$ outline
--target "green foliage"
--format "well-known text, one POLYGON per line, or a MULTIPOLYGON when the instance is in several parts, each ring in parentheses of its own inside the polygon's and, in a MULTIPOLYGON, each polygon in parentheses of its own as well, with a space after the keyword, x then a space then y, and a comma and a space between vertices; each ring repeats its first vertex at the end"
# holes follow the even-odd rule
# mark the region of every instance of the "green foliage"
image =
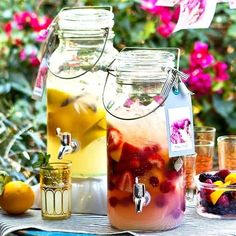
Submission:
POLYGON ((50 157, 50 154, 43 153, 39 153, 38 158, 38 160, 34 163, 33 163, 32 167, 35 168, 39 168, 43 166, 48 166, 50 157))
POLYGON ((0 171, 0 196, 2 194, 4 187, 6 184, 7 183, 11 181, 11 177, 9 176, 8 175, 5 171, 0 171))

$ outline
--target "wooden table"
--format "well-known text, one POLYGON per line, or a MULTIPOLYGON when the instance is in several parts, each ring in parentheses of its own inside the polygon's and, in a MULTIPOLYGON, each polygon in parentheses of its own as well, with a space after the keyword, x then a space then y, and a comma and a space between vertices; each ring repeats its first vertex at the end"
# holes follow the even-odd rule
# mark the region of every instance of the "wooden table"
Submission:
MULTIPOLYGON (((97 232, 103 235, 109 234, 120 233, 109 226, 109 223, 106 216, 82 215, 73 215, 70 219, 63 222, 58 221, 49 226, 49 222, 41 220, 40 211, 31 211, 32 215, 25 216, 25 218, 21 218, 15 219, 15 217, 10 218, 9 216, 3 215, 2 216, 0 212, 0 229, 1 227, 1 223, 5 223, 17 224, 20 226, 27 218, 28 226, 42 228, 43 226, 46 231, 34 231, 30 230, 18 231, 14 233, 15 235, 40 236, 67 236, 71 235, 76 236, 86 235, 87 234, 69 233, 60 233, 63 231, 73 230, 74 232, 78 232, 82 230, 88 230, 82 232, 91 233, 93 236, 97 232), (58 233, 54 232, 46 232, 53 230, 59 231, 58 233)), ((146 233, 137 233, 133 232, 130 234, 134 235, 151 236, 151 235, 170 236, 197 236, 201 235, 205 236, 212 235, 217 236, 236 235, 236 220, 222 220, 210 219, 199 216, 196 212, 194 207, 187 206, 186 215, 183 224, 177 228, 172 230, 160 232, 146 233)), ((127 232, 125 235, 129 235, 127 232)), ((1 231, 0 234, 2 236, 1 231)))

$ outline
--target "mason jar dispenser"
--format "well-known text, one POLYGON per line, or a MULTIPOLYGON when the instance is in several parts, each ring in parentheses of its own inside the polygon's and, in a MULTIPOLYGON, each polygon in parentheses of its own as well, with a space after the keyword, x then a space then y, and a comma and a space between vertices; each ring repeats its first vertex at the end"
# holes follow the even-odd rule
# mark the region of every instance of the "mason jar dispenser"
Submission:
POLYGON ((107 111, 107 143, 108 165, 108 215, 111 225, 122 230, 165 230, 173 228, 181 224, 185 210, 185 193, 183 163, 182 155, 194 153, 192 109, 191 104, 191 93, 182 82, 187 79, 186 75, 178 70, 179 49, 155 49, 127 48, 119 53, 114 62, 108 69, 109 73, 104 91, 103 98, 104 105, 107 111))
POLYGON ((59 41, 58 47, 53 52, 48 61, 47 92, 47 151, 51 156, 50 162, 63 159, 72 161, 73 193, 72 199, 77 202, 75 208, 77 212, 90 213, 100 213, 104 214, 106 211, 106 170, 107 166, 106 153, 106 130, 105 111, 101 101, 101 96, 106 76, 105 69, 117 53, 112 41, 114 36, 112 29, 114 23, 113 18, 114 16, 110 7, 84 7, 80 8, 66 8, 60 11, 54 23, 54 29, 59 41))

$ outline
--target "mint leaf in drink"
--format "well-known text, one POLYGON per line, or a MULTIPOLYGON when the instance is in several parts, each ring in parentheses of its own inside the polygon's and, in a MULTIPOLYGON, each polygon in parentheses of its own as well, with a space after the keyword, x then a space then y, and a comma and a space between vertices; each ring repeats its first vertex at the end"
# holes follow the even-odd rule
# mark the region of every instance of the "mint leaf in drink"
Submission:
POLYGON ((39 168, 43 166, 48 166, 49 164, 50 154, 44 153, 39 153, 39 157, 37 162, 36 160, 35 164, 34 162, 32 166, 34 167, 32 168, 39 168))

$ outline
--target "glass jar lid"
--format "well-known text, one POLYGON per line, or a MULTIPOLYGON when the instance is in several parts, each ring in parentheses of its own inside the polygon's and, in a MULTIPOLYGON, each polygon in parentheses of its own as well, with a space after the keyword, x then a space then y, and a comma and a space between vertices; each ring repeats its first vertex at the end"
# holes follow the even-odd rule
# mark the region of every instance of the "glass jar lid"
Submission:
POLYGON ((145 82, 155 82, 165 80, 167 79, 167 74, 166 68, 176 68, 176 58, 175 54, 169 51, 162 49, 131 49, 127 48, 119 53, 116 59, 115 63, 113 67, 116 72, 117 80, 123 83, 126 82, 130 83, 145 82))
POLYGON ((80 8, 67 8, 62 10, 58 15, 58 22, 59 32, 62 33, 69 32, 73 32, 73 37, 77 36, 78 35, 85 35, 85 36, 90 34, 99 35, 99 34, 104 35, 104 28, 108 28, 110 29, 113 27, 114 23, 114 15, 111 10, 112 10, 111 7, 92 7, 84 7, 80 8))

